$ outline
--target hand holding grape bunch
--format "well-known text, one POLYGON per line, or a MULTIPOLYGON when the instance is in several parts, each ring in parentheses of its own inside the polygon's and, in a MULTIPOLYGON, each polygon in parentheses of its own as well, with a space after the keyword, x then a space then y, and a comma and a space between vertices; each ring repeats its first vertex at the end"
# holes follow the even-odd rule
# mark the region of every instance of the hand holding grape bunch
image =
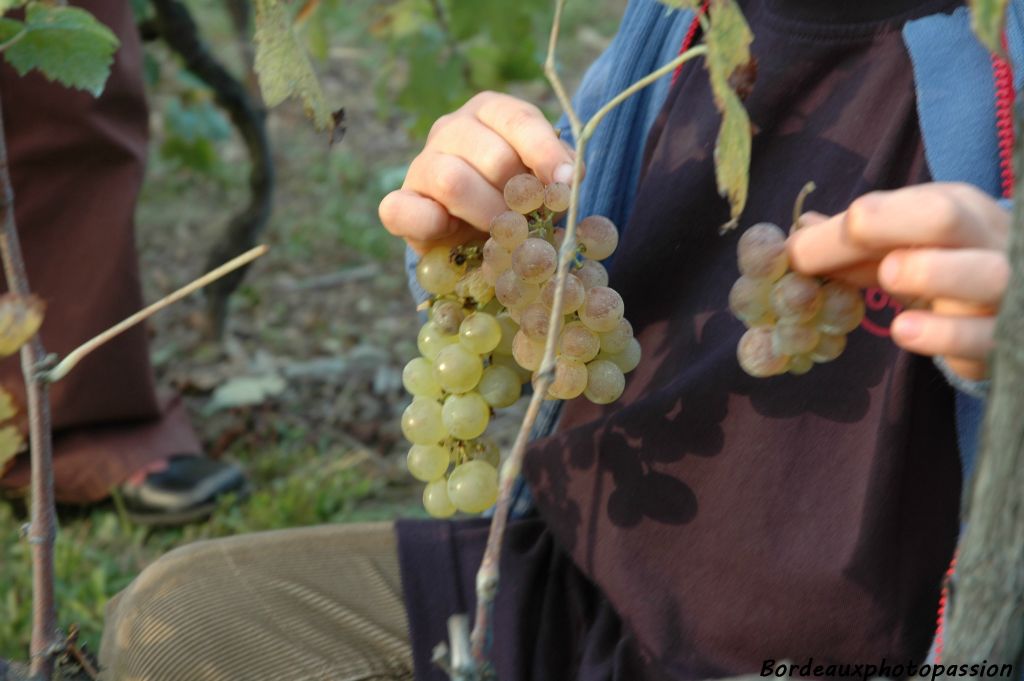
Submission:
MULTIPOLYGON (((507 96, 486 92, 436 123, 424 149, 412 163, 403 188, 387 196, 380 206, 381 221, 392 233, 403 237, 421 256, 416 279, 432 296, 428 320, 416 340, 422 356, 410 361, 402 376, 414 400, 402 417, 403 432, 412 443, 407 465, 414 476, 427 483, 422 501, 430 514, 442 518, 459 511, 477 513, 492 505, 497 494, 497 448, 484 434, 493 409, 509 406, 519 398, 523 386, 540 368, 554 300, 557 253, 565 234, 553 222, 569 206, 570 180, 572 155, 537 108, 507 96)), ((625 317, 622 299, 608 284, 607 272, 598 261, 613 253, 619 238, 614 224, 599 215, 582 220, 577 229, 579 257, 567 279, 558 336, 557 356, 548 398, 571 399, 581 394, 602 405, 616 400, 625 388, 625 377, 640 361, 640 348, 625 317)))

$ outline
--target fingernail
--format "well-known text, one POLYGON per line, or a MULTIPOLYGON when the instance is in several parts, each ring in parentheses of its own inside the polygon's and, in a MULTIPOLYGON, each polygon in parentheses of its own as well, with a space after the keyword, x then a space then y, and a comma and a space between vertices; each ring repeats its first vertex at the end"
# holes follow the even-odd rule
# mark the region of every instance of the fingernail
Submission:
POLYGON ((893 321, 891 328, 891 333, 900 339, 906 341, 911 341, 918 337, 923 332, 923 321, 919 315, 911 314, 899 314, 893 321))
POLYGON ((563 163, 556 167, 552 177, 554 182, 557 182, 566 184, 570 184, 573 178, 574 170, 573 165, 568 163, 563 163))
POLYGON ((904 258, 901 254, 890 253, 882 262, 879 268, 879 278, 881 282, 892 284, 898 281, 899 276, 902 269, 904 258))

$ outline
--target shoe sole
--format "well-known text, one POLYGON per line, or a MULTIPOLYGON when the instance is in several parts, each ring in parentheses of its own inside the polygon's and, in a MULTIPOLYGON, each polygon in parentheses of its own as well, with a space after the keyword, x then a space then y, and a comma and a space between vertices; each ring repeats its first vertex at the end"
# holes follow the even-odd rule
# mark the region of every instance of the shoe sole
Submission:
MULTIPOLYGON (((135 511, 125 510, 126 517, 134 524, 147 527, 168 527, 185 525, 197 522, 209 518, 217 508, 219 503, 216 499, 179 511, 172 512, 142 513, 135 511)), ((237 501, 243 501, 248 498, 251 492, 251 485, 246 481, 237 489, 225 491, 221 494, 234 494, 237 501)))

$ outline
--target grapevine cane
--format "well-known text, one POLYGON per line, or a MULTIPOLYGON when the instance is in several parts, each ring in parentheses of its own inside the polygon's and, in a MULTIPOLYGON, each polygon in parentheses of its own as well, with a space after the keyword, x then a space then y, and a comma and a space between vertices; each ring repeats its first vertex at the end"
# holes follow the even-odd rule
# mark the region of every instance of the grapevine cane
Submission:
MULTIPOLYGON (((33 677, 48 679, 52 672, 54 655, 61 643, 58 636, 54 589, 54 544, 57 533, 52 468, 52 439, 47 385, 36 377, 37 368, 46 356, 38 332, 21 350, 21 363, 26 388, 31 454, 31 506, 27 537, 31 547, 33 571, 33 618, 30 653, 31 657, 30 672, 33 677)), ((11 184, 2 113, 0 113, 0 209, 0 253, 5 277, 11 292, 21 296, 28 296, 30 291, 15 223, 13 190, 11 184)))
POLYGON ((529 435, 538 415, 542 401, 554 379, 555 351, 569 266, 577 256, 575 235, 578 218, 579 189, 583 173, 583 160, 587 142, 592 136, 597 126, 608 113, 630 96, 691 59, 707 53, 704 45, 691 48, 622 91, 602 107, 582 126, 556 70, 554 57, 564 0, 557 0, 545 67, 545 72, 568 118, 576 143, 570 205, 566 223, 564 240, 560 248, 555 291, 541 366, 531 399, 508 460, 502 465, 499 483, 499 496, 493 517, 484 556, 476 580, 477 604, 474 625, 471 635, 473 670, 453 668, 454 679, 471 679, 474 670, 480 679, 486 666, 488 644, 492 637, 492 614, 499 581, 499 562, 514 484, 520 473, 529 435))

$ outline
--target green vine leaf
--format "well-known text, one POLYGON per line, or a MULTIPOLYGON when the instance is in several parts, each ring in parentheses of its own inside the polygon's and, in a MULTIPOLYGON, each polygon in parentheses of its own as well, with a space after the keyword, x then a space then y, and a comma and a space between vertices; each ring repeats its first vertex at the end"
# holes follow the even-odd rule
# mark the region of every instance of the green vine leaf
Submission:
POLYGON ((1010 0, 969 0, 973 30, 983 44, 993 53, 1003 55, 1002 36, 1004 31, 1006 10, 1010 0))
POLYGON ((2 54, 21 76, 34 69, 43 73, 49 80, 99 96, 103 91, 119 42, 114 33, 83 8, 34 4, 28 7, 24 23, 8 19, 0 19, 0 42, 9 44, 2 54))
POLYGON ((708 50, 706 61, 715 102, 723 117, 714 152, 718 192, 729 201, 731 220, 722 229, 735 227, 747 201, 752 130, 748 115, 734 89, 730 79, 737 70, 745 69, 751 60, 749 47, 753 40, 753 36, 735 0, 716 0, 712 6, 706 40, 708 50))
POLYGON ((307 115, 311 118, 318 129, 327 130, 331 128, 332 122, 331 112, 308 56, 294 33, 290 13, 276 0, 257 0, 255 18, 255 70, 258 75, 262 94, 267 106, 274 107, 290 97, 299 98, 303 103, 307 115))

